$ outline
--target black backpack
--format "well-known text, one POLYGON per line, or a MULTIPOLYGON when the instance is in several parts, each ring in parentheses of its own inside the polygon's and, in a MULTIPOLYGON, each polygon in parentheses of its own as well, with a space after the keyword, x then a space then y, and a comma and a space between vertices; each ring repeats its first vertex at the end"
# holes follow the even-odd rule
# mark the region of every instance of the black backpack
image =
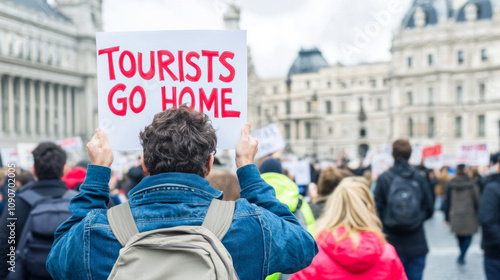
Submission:
POLYGON ((423 191, 418 181, 413 178, 413 174, 411 177, 403 177, 393 173, 390 171, 393 175, 392 181, 390 185, 387 197, 387 207, 382 218, 384 227, 398 231, 412 231, 420 227, 423 223, 425 214, 421 207, 423 199, 423 191))
POLYGON ((32 210, 31 210, 23 229, 16 251, 17 256, 20 261, 16 271, 9 274, 8 280, 23 279, 52 279, 46 268, 46 261, 54 240, 54 234, 58 227, 72 215, 68 209, 70 200, 79 193, 78 192, 69 190, 63 196, 51 197, 43 196, 32 190, 28 190, 19 194, 19 198, 21 198, 29 204, 32 210))

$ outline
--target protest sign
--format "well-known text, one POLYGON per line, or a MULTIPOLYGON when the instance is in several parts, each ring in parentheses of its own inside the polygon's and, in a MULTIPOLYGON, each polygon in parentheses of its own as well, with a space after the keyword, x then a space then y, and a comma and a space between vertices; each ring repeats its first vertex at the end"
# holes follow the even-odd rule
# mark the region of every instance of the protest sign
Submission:
POLYGON ((250 135, 258 140, 258 151, 255 158, 258 159, 265 156, 269 155, 277 151, 285 148, 285 142, 282 136, 278 124, 271 124, 254 132, 250 135))
POLYGON ((36 148, 38 144, 36 143, 18 143, 17 145, 17 149, 19 160, 19 165, 21 168, 29 170, 33 166, 34 162, 32 151, 36 148))
POLYGON ((389 169, 394 163, 394 159, 393 159, 392 155, 386 153, 383 153, 379 154, 375 154, 372 158, 371 163, 371 167, 372 175, 374 176, 378 176, 389 169))
POLYGON ((441 144, 437 144, 437 145, 425 147, 422 152, 422 158, 433 157, 438 157, 442 152, 442 148, 441 144))
POLYGON ((423 162, 424 160, 424 165, 426 168, 433 169, 440 169, 444 165, 442 156, 426 156, 428 157, 424 157, 423 162))
POLYGON ((298 160, 300 161, 283 162, 282 165, 283 169, 286 169, 291 174, 295 177, 295 183, 300 186, 301 185, 308 185, 311 181, 310 165, 310 161, 306 160, 298 160))
POLYGON ((412 165, 418 166, 419 165, 422 163, 422 156, 423 150, 422 146, 418 145, 412 145, 412 151, 410 159, 409 158, 409 163, 412 165))
POLYGON ((473 166, 488 166, 490 162, 490 151, 488 143, 482 143, 478 144, 461 144, 459 148, 458 157, 458 163, 465 164, 473 166))
POLYGON ((2 161, 2 166, 4 167, 9 166, 9 164, 13 163, 16 165, 14 166, 19 166, 19 159, 18 154, 16 149, 10 148, 5 148, 0 150, 0 153, 2 161))
POLYGON ((63 139, 56 141, 57 144, 62 147, 65 152, 70 153, 80 150, 83 148, 83 145, 81 137, 78 136, 78 137, 63 139))
POLYGON ((235 148, 240 136, 240 131, 247 119, 247 56, 246 31, 166 31, 97 33, 98 95, 99 125, 107 134, 111 147, 115 150, 141 150, 139 132, 152 121, 155 114, 170 108, 177 108, 183 104, 193 109, 208 114, 218 135, 218 149, 235 148))

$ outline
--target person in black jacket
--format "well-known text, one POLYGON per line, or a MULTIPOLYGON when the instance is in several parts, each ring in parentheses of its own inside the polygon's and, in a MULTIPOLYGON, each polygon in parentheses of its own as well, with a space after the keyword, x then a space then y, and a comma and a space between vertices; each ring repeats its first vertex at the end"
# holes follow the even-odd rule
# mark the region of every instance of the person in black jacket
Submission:
MULTIPOLYGON (((67 155, 61 147, 53 143, 47 142, 38 145, 33 152, 35 177, 37 177, 37 181, 28 184, 20 190, 19 195, 23 192, 33 191, 45 197, 54 197, 64 195, 68 189, 65 183, 61 180, 66 162, 67 155)), ((7 241, 10 234, 10 229, 8 226, 12 221, 8 211, 3 211, 0 223, 0 279, 5 279, 9 271, 10 264, 8 263, 11 247, 18 244, 24 227, 28 217, 32 209, 29 203, 21 198, 17 194, 15 202, 15 233, 15 243, 7 241)))
POLYGON ((422 279, 425 264, 426 256, 429 251, 423 227, 423 221, 431 217, 433 213, 434 200, 427 179, 416 170, 409 165, 408 161, 411 155, 412 148, 408 140, 399 139, 393 143, 393 157, 395 161, 394 166, 388 171, 380 175, 377 181, 377 186, 374 192, 377 212, 382 221, 384 233, 387 235, 387 241, 394 246, 402 262, 409 280, 422 279), (389 196, 393 181, 397 177, 404 178, 416 184, 417 197, 420 198, 419 204, 420 218, 418 224, 413 225, 411 230, 405 230, 390 228, 387 225, 386 215, 389 211, 389 200, 393 200, 389 196))
POLYGON ((488 280, 500 279, 500 162, 499 164, 500 156, 498 153, 494 158, 493 162, 496 167, 496 173, 488 177, 482 196, 478 214, 480 222, 482 226, 482 247, 484 251, 484 267, 486 276, 488 280))

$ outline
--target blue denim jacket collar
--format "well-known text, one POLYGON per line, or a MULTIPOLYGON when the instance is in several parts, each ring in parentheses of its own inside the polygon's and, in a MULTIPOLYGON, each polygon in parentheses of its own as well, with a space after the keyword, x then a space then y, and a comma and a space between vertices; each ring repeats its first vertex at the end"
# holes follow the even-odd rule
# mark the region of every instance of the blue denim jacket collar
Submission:
POLYGON ((220 191, 210 186, 208 180, 196 174, 185 173, 175 172, 167 172, 146 177, 128 193, 130 198, 146 191, 167 186, 180 186, 187 189, 197 190, 207 194, 211 198, 218 198, 218 199, 222 198, 223 192, 220 191))

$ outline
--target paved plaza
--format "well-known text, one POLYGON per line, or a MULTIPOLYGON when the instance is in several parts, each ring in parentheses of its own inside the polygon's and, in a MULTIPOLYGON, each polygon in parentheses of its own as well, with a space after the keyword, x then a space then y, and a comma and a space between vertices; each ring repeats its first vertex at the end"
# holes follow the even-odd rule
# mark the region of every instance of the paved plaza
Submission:
POLYGON ((456 262, 459 252, 457 241, 455 236, 450 232, 449 228, 444 222, 444 214, 440 211, 436 211, 432 219, 428 220, 425 225, 426 234, 430 247, 430 253, 427 258, 427 262, 423 280, 485 280, 483 265, 483 254, 480 245, 481 237, 479 233, 473 236, 473 240, 466 257, 466 264, 460 267, 456 262))

